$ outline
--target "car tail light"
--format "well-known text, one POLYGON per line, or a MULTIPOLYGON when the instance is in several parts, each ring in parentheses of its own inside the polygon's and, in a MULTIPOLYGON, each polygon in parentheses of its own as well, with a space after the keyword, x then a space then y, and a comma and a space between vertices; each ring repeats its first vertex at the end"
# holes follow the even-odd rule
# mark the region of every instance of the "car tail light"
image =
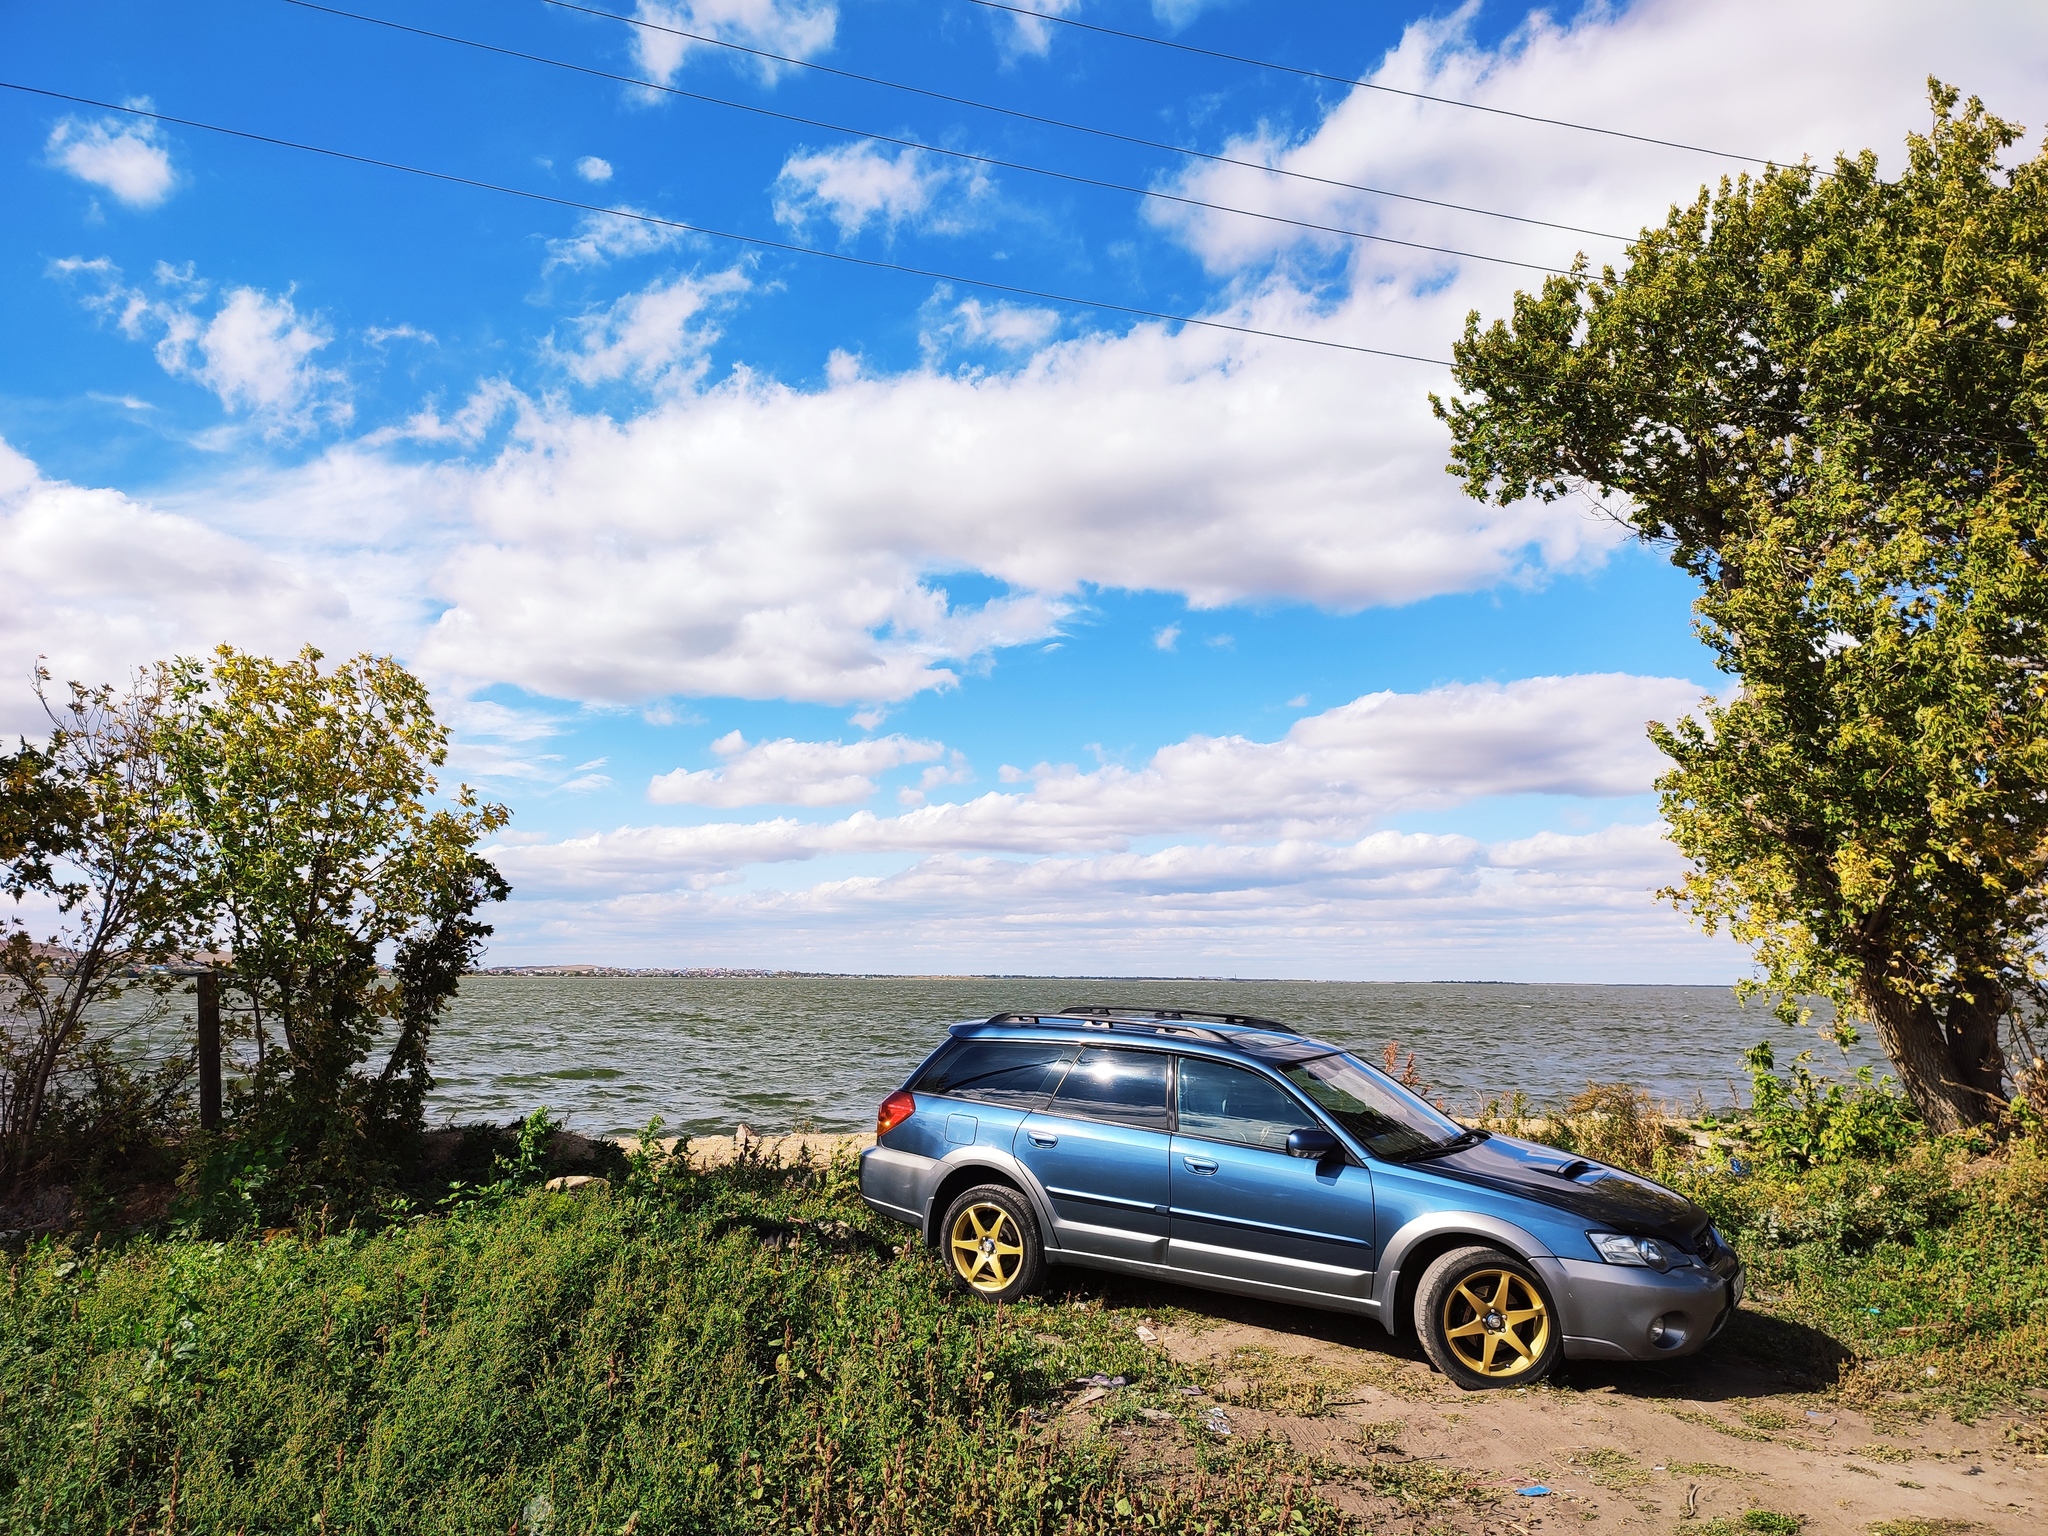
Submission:
POLYGON ((898 1090, 887 1097, 877 1109, 876 1134, 879 1139, 912 1116, 916 1106, 914 1096, 907 1090, 898 1090))

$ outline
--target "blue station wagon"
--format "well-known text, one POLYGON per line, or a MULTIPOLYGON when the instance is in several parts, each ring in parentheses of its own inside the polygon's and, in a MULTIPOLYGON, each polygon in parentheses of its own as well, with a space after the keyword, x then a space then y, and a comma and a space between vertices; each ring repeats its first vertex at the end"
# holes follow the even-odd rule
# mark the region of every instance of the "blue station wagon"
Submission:
POLYGON ((1440 1371, 1466 1389, 1532 1383, 1565 1358, 1656 1361, 1694 1353, 1722 1327, 1742 1298, 1743 1268, 1699 1207, 1652 1181, 1537 1144, 1462 1127, 1367 1063, 1270 1020, 1176 1009, 1080 1008, 962 1022, 878 1112, 877 1145, 862 1154, 861 1193, 871 1208, 918 1228, 966 1292, 1001 1302, 1036 1289, 1050 1263, 1079 1266, 1373 1317, 1396 1336, 1410 1329, 1440 1371))

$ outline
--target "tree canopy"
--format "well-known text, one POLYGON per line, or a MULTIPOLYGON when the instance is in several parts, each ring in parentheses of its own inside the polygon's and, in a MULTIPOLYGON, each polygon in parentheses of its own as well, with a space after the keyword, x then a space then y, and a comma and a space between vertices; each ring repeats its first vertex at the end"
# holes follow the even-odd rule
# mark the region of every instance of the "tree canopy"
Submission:
POLYGON ((474 846, 510 814, 460 786, 451 805, 431 805, 448 738, 420 681, 392 659, 363 655, 324 672, 312 647, 283 662, 222 646, 207 663, 183 657, 171 668, 171 717, 164 738, 169 770, 191 828, 190 884, 194 901, 212 927, 215 946, 232 957, 236 988, 246 999, 259 1062, 253 1085, 259 1103, 272 1102, 292 1142, 323 1144, 322 1161, 342 1167, 367 1126, 415 1124, 428 1086, 428 1033, 491 930, 475 917, 479 907, 507 896, 507 883, 474 846), (385 1059, 375 1072, 358 1071, 375 1047, 385 1059))
POLYGON ((317 649, 283 662, 222 647, 207 659, 184 658, 144 670, 126 691, 73 684, 46 742, 0 756, 0 889, 20 903, 0 939, 0 1180, 26 1168, 53 1081, 81 1057, 91 1007, 140 977, 168 987, 168 970, 213 964, 231 975, 243 1036, 256 1055, 235 1108, 234 1139, 328 1190, 361 1184, 380 1148, 420 1127, 431 1031, 490 932, 477 913, 509 893, 504 879, 475 846, 509 817, 464 786, 437 803, 448 738, 421 683, 393 659, 362 655, 324 672, 317 649))
POLYGON ((1740 689, 1650 733, 1673 763, 1658 783, 1666 821, 1690 868, 1672 896, 1710 931, 1723 927, 1754 947, 1763 987, 1787 1016, 1813 995, 1872 1025, 1928 1123, 1947 1130, 1990 1118, 2007 1088, 2001 1026, 2038 992, 2048 908, 2048 312, 2048 154, 2004 164, 2023 131, 1932 81, 1933 128, 1909 138, 1903 172, 1887 181, 1873 152, 1721 182, 1632 243, 1625 267, 1552 278, 1489 326, 1475 312, 1455 353, 1460 398, 1434 403, 1454 435, 1452 471, 1480 499, 1587 495, 1699 580, 1696 630, 1740 689))

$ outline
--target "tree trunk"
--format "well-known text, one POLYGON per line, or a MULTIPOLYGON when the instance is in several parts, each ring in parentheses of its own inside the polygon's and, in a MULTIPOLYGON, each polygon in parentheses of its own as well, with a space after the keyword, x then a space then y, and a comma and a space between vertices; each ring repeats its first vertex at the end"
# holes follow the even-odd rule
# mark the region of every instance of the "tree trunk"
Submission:
POLYGON ((1906 1093, 1910 1096, 1930 1129, 1943 1135, 1988 1122, 2002 1100, 2003 1059, 1998 1040, 1998 1025, 2008 1001, 2002 991, 1980 982, 1969 999, 1956 994, 1947 1001, 1947 1028, 1933 1004, 1902 997, 1880 980, 1867 980, 1858 987, 1858 1000, 1873 1025, 1906 1093))

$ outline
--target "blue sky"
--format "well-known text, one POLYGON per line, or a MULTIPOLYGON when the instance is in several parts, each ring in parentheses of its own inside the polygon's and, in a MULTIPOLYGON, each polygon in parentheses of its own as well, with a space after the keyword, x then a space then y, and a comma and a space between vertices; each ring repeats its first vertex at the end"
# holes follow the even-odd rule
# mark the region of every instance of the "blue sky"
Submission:
MULTIPOLYGON (((1721 981, 1743 961, 1651 898, 1678 870, 1659 833, 1643 728, 1722 686, 1690 632, 1687 583, 1586 501, 1489 509, 1461 498, 1425 400, 1444 370, 1295 341, 1162 323, 706 237, 26 95, 0 91, 0 562, 22 599, 0 617, 0 673, 114 678, 150 658, 214 645, 396 652, 422 671, 458 736, 452 769, 516 811, 498 858, 515 884, 493 958, 851 969, 1721 981)), ((1491 114, 1137 43, 954 0, 639 0, 636 25, 534 0, 361 1, 367 14, 730 103, 689 99, 275 0, 9 8, 0 19, 8 81, 800 247, 1299 337, 1442 358, 1469 308, 1490 314, 1579 251, 1614 260, 1625 235, 1742 161, 1499 115, 1551 116, 1724 151, 1791 156, 1871 145, 1895 160, 1933 70, 2039 131, 2048 21, 2036 6, 1731 1, 1555 9, 1186 0, 1038 0, 1068 18, 1501 109, 1491 114), (1273 168, 1219 164, 761 59, 764 52, 1273 168), (1024 165, 1224 206, 1224 212, 1032 174, 1024 165)), ((34 729, 25 685, 0 688, 0 726, 34 729)))

